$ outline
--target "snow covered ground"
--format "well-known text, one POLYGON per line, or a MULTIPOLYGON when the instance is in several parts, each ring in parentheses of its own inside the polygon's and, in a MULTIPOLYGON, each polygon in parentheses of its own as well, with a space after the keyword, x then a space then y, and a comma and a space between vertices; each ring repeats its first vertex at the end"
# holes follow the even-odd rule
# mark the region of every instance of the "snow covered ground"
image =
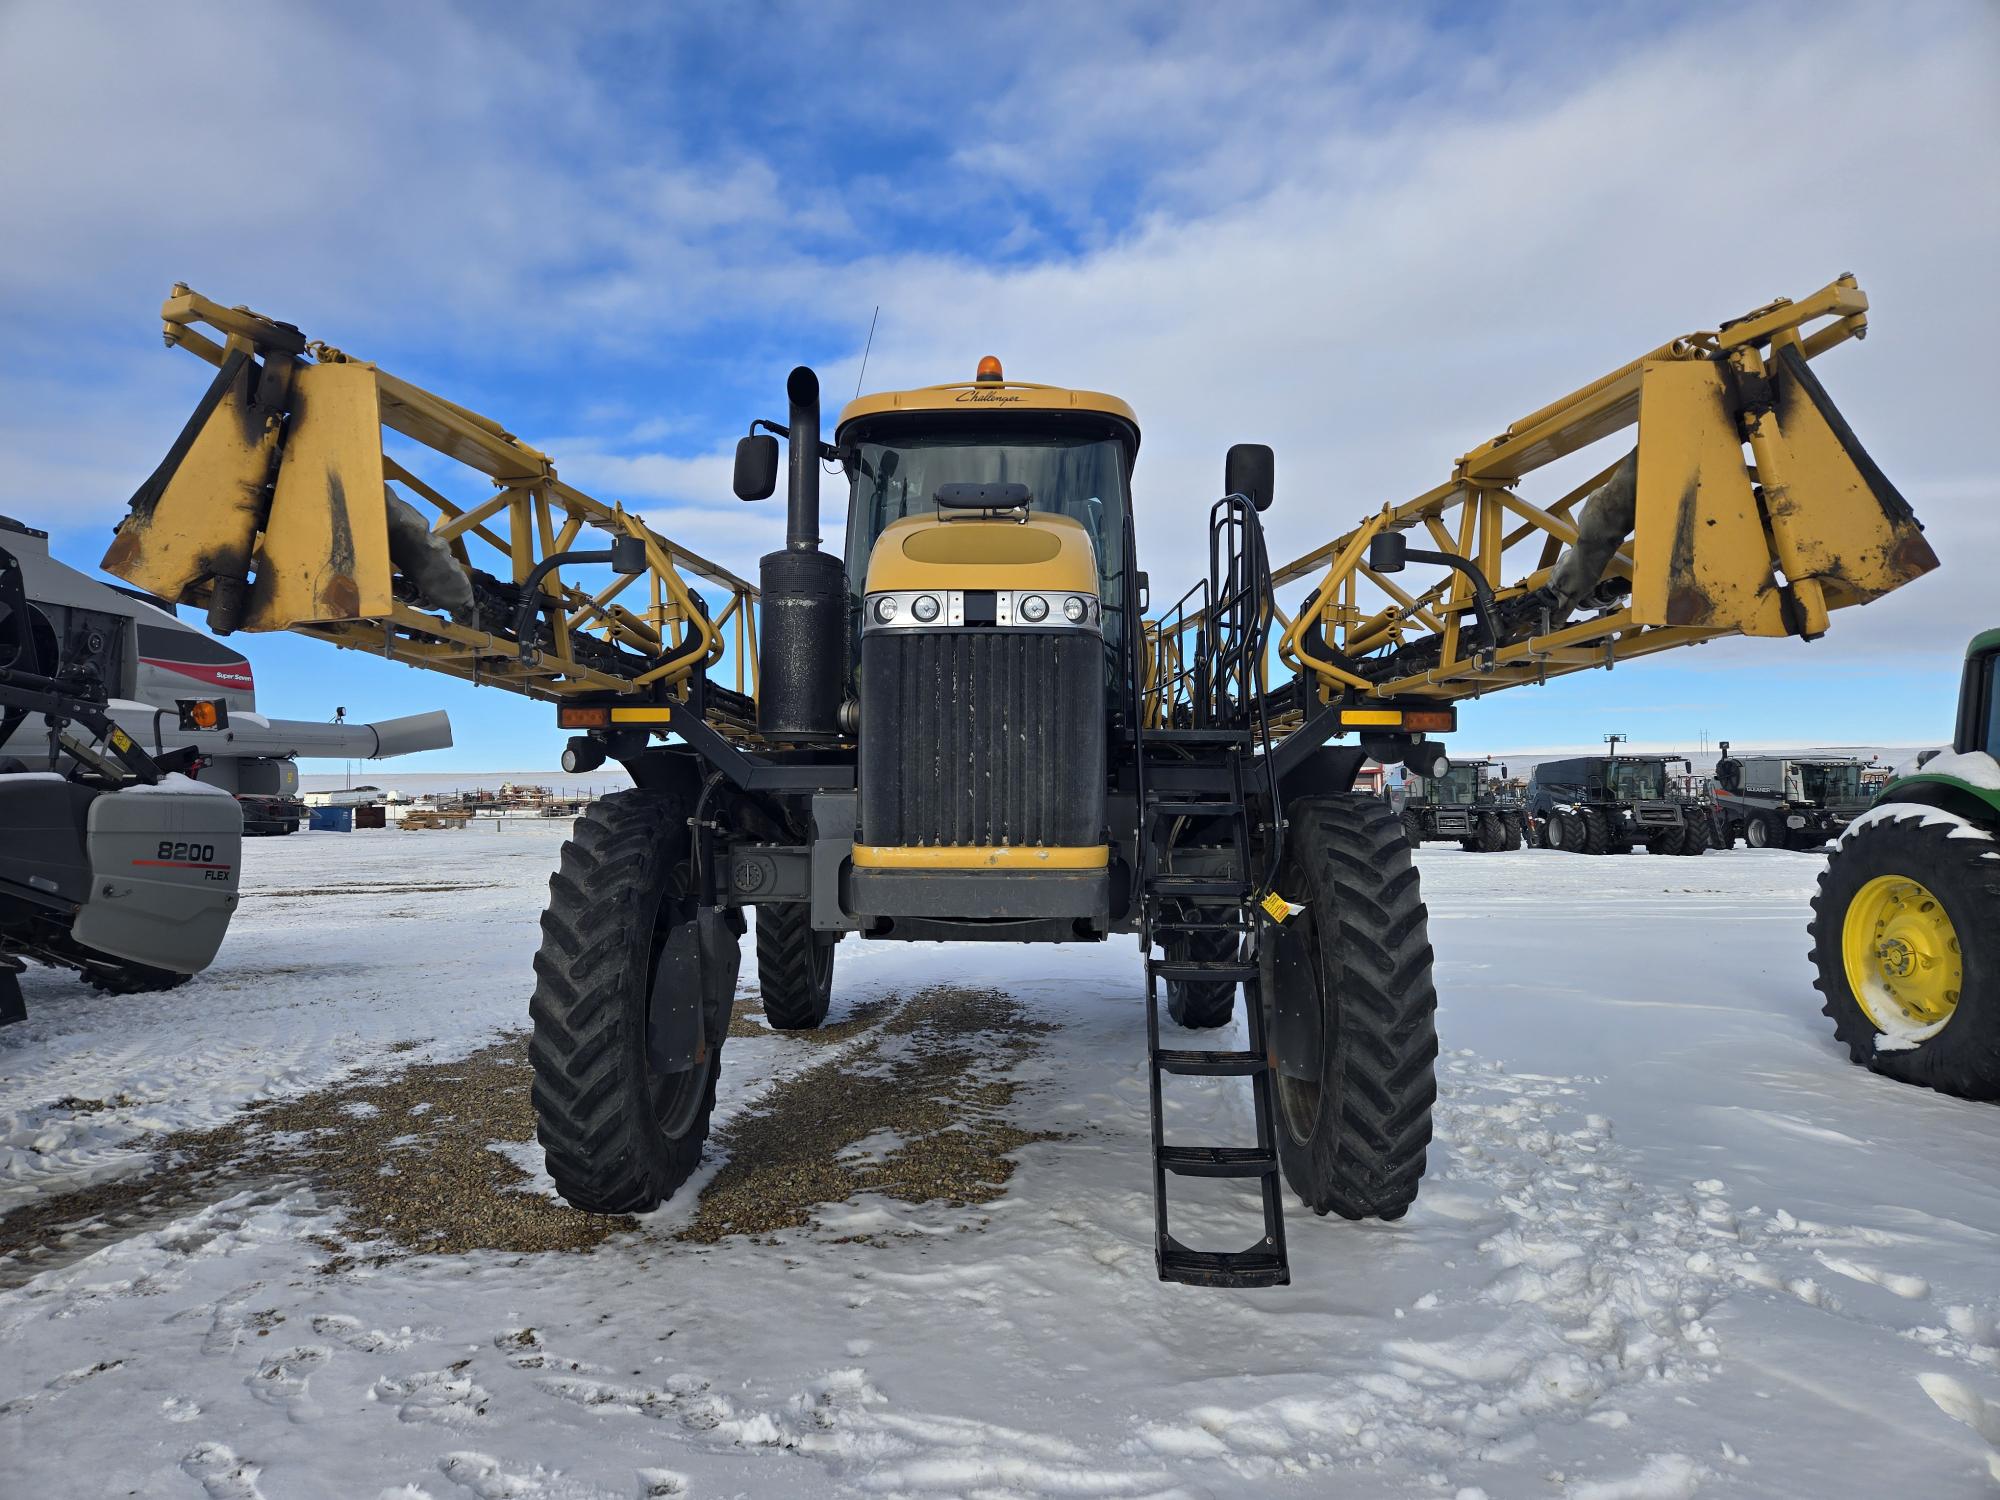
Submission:
MULTIPOLYGON (((1290 1218, 1293 1286, 1240 1294, 1161 1285, 1153 1278, 1138 969, 1132 944, 1029 950, 842 945, 834 1019, 861 1017, 836 1043, 751 1034, 729 1042, 718 1127, 745 1120, 809 1066, 878 1081, 927 1034, 894 1031, 900 1006, 938 983, 987 990, 1053 1029, 969 1031, 954 1044, 1019 1087, 993 1107, 1031 1136, 999 1198, 963 1208, 866 1193, 821 1208, 804 1228, 694 1239, 683 1202, 579 1254, 486 1250, 327 1268, 332 1201, 281 1177, 1 1260, 0 1492, 23 1496, 393 1497, 1362 1495, 1655 1500, 1686 1496, 1990 1495, 2000 1471, 2000 1111, 1901 1088, 1847 1064, 1818 1013, 1803 950, 1816 855, 1740 850, 1690 859, 1465 854, 1436 846, 1421 853, 1443 1007, 1440 1129, 1423 1198, 1400 1225, 1290 1218)), ((164 1132, 223 1125, 247 1102, 462 1056, 523 1025, 536 915, 562 827, 528 823, 481 833, 306 835, 252 844, 244 907, 216 969, 171 994, 113 1000, 43 971, 26 977, 30 1020, 0 1032, 0 1213, 128 1174, 164 1132)), ((1185 1114, 1213 1131, 1244 1115, 1229 1099, 1185 1114)), ((885 1128, 851 1158, 896 1150, 885 1128)))

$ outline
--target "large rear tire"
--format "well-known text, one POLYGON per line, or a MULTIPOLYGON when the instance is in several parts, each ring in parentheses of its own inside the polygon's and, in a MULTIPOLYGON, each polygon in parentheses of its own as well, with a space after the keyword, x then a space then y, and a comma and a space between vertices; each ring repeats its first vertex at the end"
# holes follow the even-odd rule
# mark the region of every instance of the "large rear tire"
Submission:
POLYGON ((681 1186, 698 1164, 714 1104, 721 1046, 727 1031, 743 928, 740 909, 719 913, 697 906, 691 877, 686 802, 674 795, 634 789, 598 800, 578 820, 551 881, 531 1007, 534 1110, 550 1176, 567 1202, 591 1213, 635 1213, 653 1209, 681 1186))
POLYGON ((1285 1180, 1315 1213, 1400 1219, 1416 1197, 1432 1132, 1437 1043, 1431 949, 1417 871, 1393 814, 1373 799, 1351 796, 1301 799, 1287 809, 1286 847, 1277 888, 1305 909, 1282 926, 1266 927, 1262 951, 1263 985, 1277 1065, 1274 1132, 1285 1180))
POLYGON ((837 933, 817 933, 811 926, 811 907, 805 903, 759 905, 755 914, 756 956, 764 1016, 774 1029, 786 1031, 815 1029, 824 1022, 830 1006, 837 933))
POLYGON ((1712 846, 1712 826, 1706 812, 1689 811, 1685 816, 1682 841, 1678 853, 1685 856, 1699 856, 1712 846))
POLYGON ((1853 1061, 1891 1078, 1972 1099, 2000 1100, 2000 861, 1985 838, 1953 838, 1956 824, 1923 822, 1924 810, 1912 806, 1908 814, 1873 822, 1846 836, 1830 855, 1812 903, 1811 950, 1825 1013, 1853 1061))
POLYGON ((1577 820, 1581 830, 1579 841, 1573 846, 1577 852, 1593 855, 1602 855, 1611 851, 1613 844, 1611 826, 1607 817, 1600 809, 1586 808, 1577 820))

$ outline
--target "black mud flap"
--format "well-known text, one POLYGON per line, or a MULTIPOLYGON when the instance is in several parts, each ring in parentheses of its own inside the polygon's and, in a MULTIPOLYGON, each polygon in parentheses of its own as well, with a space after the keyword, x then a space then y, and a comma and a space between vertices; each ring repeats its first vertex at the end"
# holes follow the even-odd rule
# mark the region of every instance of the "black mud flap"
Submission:
POLYGON ((703 909, 692 919, 675 924, 657 960, 648 1009, 647 1044, 651 1071, 657 1075, 670 1075, 704 1067, 727 1030, 740 959, 740 939, 745 925, 740 910, 718 911, 703 909))

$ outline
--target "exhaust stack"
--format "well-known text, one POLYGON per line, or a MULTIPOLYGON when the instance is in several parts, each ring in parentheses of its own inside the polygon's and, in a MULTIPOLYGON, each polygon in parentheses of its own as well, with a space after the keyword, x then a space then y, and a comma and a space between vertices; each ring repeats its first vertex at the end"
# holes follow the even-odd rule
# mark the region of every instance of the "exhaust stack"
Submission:
POLYGON ((842 560, 819 551, 820 433, 819 380, 810 367, 796 367, 787 379, 789 464, 786 549, 760 559, 760 608, 758 726, 760 735, 773 740, 816 741, 838 738, 848 630, 846 579, 842 560))

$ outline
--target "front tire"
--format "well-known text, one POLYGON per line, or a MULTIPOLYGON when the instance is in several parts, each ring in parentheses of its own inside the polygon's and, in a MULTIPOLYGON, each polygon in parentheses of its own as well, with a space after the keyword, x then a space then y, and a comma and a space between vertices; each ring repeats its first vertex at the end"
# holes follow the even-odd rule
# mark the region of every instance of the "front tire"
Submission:
POLYGON ((644 1213, 671 1196, 694 1170, 706 1139, 737 972, 742 916, 699 909, 694 894, 684 799, 636 788, 595 801, 579 819, 551 881, 532 1003, 533 1102, 548 1169, 564 1199, 579 1209, 599 1213, 644 1213))
POLYGON ((837 933, 818 933, 811 927, 811 909, 807 903, 759 905, 755 917, 757 966, 764 1017, 774 1029, 783 1031, 812 1030, 823 1024, 830 1007, 837 933))
POLYGON ((1823 1008, 1853 1061, 1891 1078, 1971 1099, 2000 1100, 2000 865, 1987 838, 1952 838, 1956 824, 1924 823, 1922 809, 1912 807, 1908 814, 1873 822, 1848 835, 1831 853, 1813 903, 1812 951, 1823 1008))
POLYGON ((1431 1139, 1437 1050, 1432 955, 1417 871, 1394 816, 1372 799, 1351 796, 1301 799, 1287 809, 1288 833, 1278 888, 1305 908, 1296 918, 1264 931, 1263 986, 1276 1062, 1274 1135, 1285 1180, 1315 1213, 1399 1219, 1415 1199, 1431 1139))

